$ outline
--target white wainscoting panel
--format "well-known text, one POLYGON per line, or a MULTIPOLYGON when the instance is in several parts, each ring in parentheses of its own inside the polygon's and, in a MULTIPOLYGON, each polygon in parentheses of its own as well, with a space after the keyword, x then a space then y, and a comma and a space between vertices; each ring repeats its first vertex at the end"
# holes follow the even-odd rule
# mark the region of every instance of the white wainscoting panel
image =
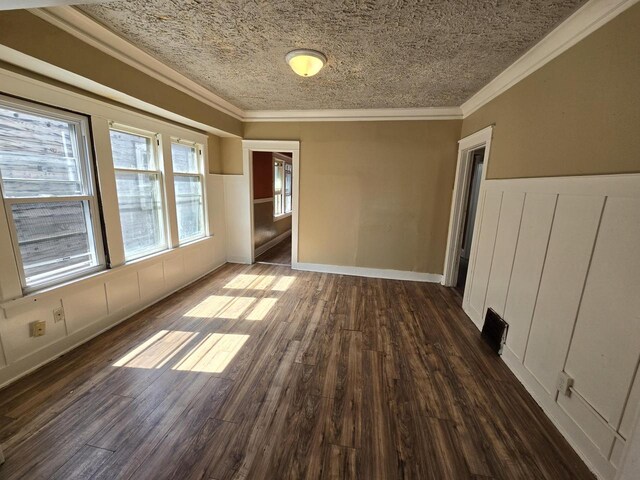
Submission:
POLYGON ((105 282, 107 300, 107 304, 109 315, 122 309, 126 306, 138 303, 140 299, 140 290, 138 276, 137 272, 133 271, 122 276, 122 278, 105 282))
POLYGON ((571 195, 561 195, 558 200, 545 263, 537 299, 524 362, 526 366, 551 396, 555 393, 557 373, 554 369, 564 362, 571 338, 574 323, 580 303, 585 280, 603 206, 604 198, 595 196, 591 197, 571 195), (549 338, 553 338, 554 342, 549 342, 549 338))
POLYGON ((248 187, 247 172, 243 175, 228 175, 224 177, 224 197, 226 220, 226 227, 227 261, 235 263, 244 263, 248 264, 252 262, 252 245, 251 241, 253 228, 249 201, 251 193, 248 187))
POLYGON ((65 310, 65 314, 67 330, 70 334, 80 330, 105 317, 108 313, 105 289, 104 283, 100 282, 72 292, 62 297, 62 303, 65 310))
POLYGON ((482 326, 481 320, 484 316, 484 308, 493 257, 496 236, 502 200, 502 192, 485 190, 482 199, 482 211, 479 224, 476 223, 478 233, 477 242, 475 236, 472 243, 472 252, 476 252, 470 260, 470 267, 468 273, 468 279, 463 304, 464 308, 479 328, 482 326))
POLYGON ((509 319, 509 334, 507 338, 507 344, 519 359, 523 359, 525 351, 542 271, 545 260, 551 226, 554 214, 557 196, 552 194, 527 193, 525 198, 514 262, 507 297, 504 317, 509 319))
POLYGON ((510 324, 504 360, 578 452, 602 479, 613 479, 624 458, 625 446, 630 438, 640 401, 640 248, 640 175, 611 175, 607 176, 561 177, 486 181, 482 196, 480 219, 472 251, 463 308, 480 329, 487 308, 492 307, 510 324), (575 381, 570 397, 556 392, 557 375, 566 371, 575 381))
POLYGON ((57 287, 0 304, 0 387, 10 382, 117 324, 135 313, 188 284, 225 263, 227 255, 225 233, 224 190, 223 179, 218 175, 207 175, 207 212, 212 236, 72 282, 57 287), (39 337, 30 337, 29 323, 38 320, 46 321, 46 335, 39 337), (53 318, 53 309, 64 306, 65 320, 56 322, 53 318))
POLYGON ((511 276, 520 227, 520 221, 524 204, 524 192, 504 192, 503 197, 503 203, 500 214, 500 218, 495 243, 495 252, 501 252, 494 256, 486 297, 486 303, 491 306, 499 315, 503 316, 505 308, 509 284, 511 276))
POLYGON ((141 268, 137 271, 140 291, 140 296, 143 302, 148 302, 160 298, 165 289, 164 271, 162 262, 157 262, 141 268))
POLYGON ((637 366, 640 349, 640 255, 638 251, 640 244, 640 198, 609 197, 605 206, 580 309, 565 370, 575 378, 575 390, 614 428, 618 427, 637 366))

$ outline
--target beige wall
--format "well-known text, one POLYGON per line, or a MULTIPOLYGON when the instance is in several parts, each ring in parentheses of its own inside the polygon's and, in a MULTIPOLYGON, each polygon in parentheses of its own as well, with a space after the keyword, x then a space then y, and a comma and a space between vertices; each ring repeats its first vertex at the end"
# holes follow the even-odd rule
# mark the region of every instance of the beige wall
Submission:
POLYGON ((223 172, 222 165, 223 165, 221 151, 221 138, 217 136, 209 134, 208 137, 208 169, 209 173, 216 174, 220 174, 223 172))
POLYGON ((640 172, 640 2, 468 117, 463 122, 462 135, 465 136, 495 122, 494 136, 488 173, 488 178, 506 178, 640 172))
POLYGON ((300 196, 299 261, 304 262, 436 273, 442 273, 457 148, 461 125, 461 121, 411 121, 407 122, 351 122, 245 123, 245 139, 300 140, 300 196))
POLYGON ((243 171, 243 160, 242 139, 230 137, 222 137, 220 144, 222 167, 222 173, 232 175, 242 175, 243 171))
POLYGON ((0 11, 0 43, 8 47, 96 82, 146 102, 199 122, 235 135, 242 135, 242 122, 188 95, 153 78, 85 43, 25 10, 0 11))

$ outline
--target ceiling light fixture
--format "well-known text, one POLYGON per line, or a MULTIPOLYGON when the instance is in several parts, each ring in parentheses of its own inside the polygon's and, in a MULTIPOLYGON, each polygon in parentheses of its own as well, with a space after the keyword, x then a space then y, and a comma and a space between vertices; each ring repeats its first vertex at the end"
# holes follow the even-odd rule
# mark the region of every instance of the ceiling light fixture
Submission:
POLYGON ((294 72, 299 75, 305 77, 311 77, 318 73, 323 67, 327 60, 326 56, 320 52, 314 50, 304 49, 298 49, 288 53, 285 58, 287 62, 294 72))

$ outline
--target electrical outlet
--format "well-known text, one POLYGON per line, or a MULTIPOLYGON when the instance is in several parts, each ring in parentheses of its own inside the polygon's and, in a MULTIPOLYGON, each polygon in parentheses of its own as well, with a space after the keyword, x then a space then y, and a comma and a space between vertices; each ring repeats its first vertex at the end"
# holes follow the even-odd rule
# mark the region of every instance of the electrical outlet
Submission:
POLYGON ((36 321, 30 323, 30 328, 31 336, 33 337, 37 337, 45 335, 46 331, 46 322, 44 321, 36 321))
POLYGON ((64 308, 62 307, 58 307, 53 310, 53 314, 54 322, 60 322, 65 320, 64 308))
POLYGON ((569 376, 566 372, 561 372, 558 376, 556 388, 562 395, 567 396, 571 396, 571 389, 575 380, 569 376))

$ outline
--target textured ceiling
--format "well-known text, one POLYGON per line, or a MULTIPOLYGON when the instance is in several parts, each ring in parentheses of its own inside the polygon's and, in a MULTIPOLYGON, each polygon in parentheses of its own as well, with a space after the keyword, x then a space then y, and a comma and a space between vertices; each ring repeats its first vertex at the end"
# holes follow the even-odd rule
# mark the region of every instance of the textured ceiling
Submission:
POLYGON ((459 106, 580 6, 586 0, 370 0, 314 1, 292 0, 129 0, 82 6, 83 11, 173 68, 239 107, 251 110, 459 106), (296 48, 309 48, 323 51, 329 59, 326 66, 316 77, 304 78, 296 76, 284 61, 285 53, 296 48))

